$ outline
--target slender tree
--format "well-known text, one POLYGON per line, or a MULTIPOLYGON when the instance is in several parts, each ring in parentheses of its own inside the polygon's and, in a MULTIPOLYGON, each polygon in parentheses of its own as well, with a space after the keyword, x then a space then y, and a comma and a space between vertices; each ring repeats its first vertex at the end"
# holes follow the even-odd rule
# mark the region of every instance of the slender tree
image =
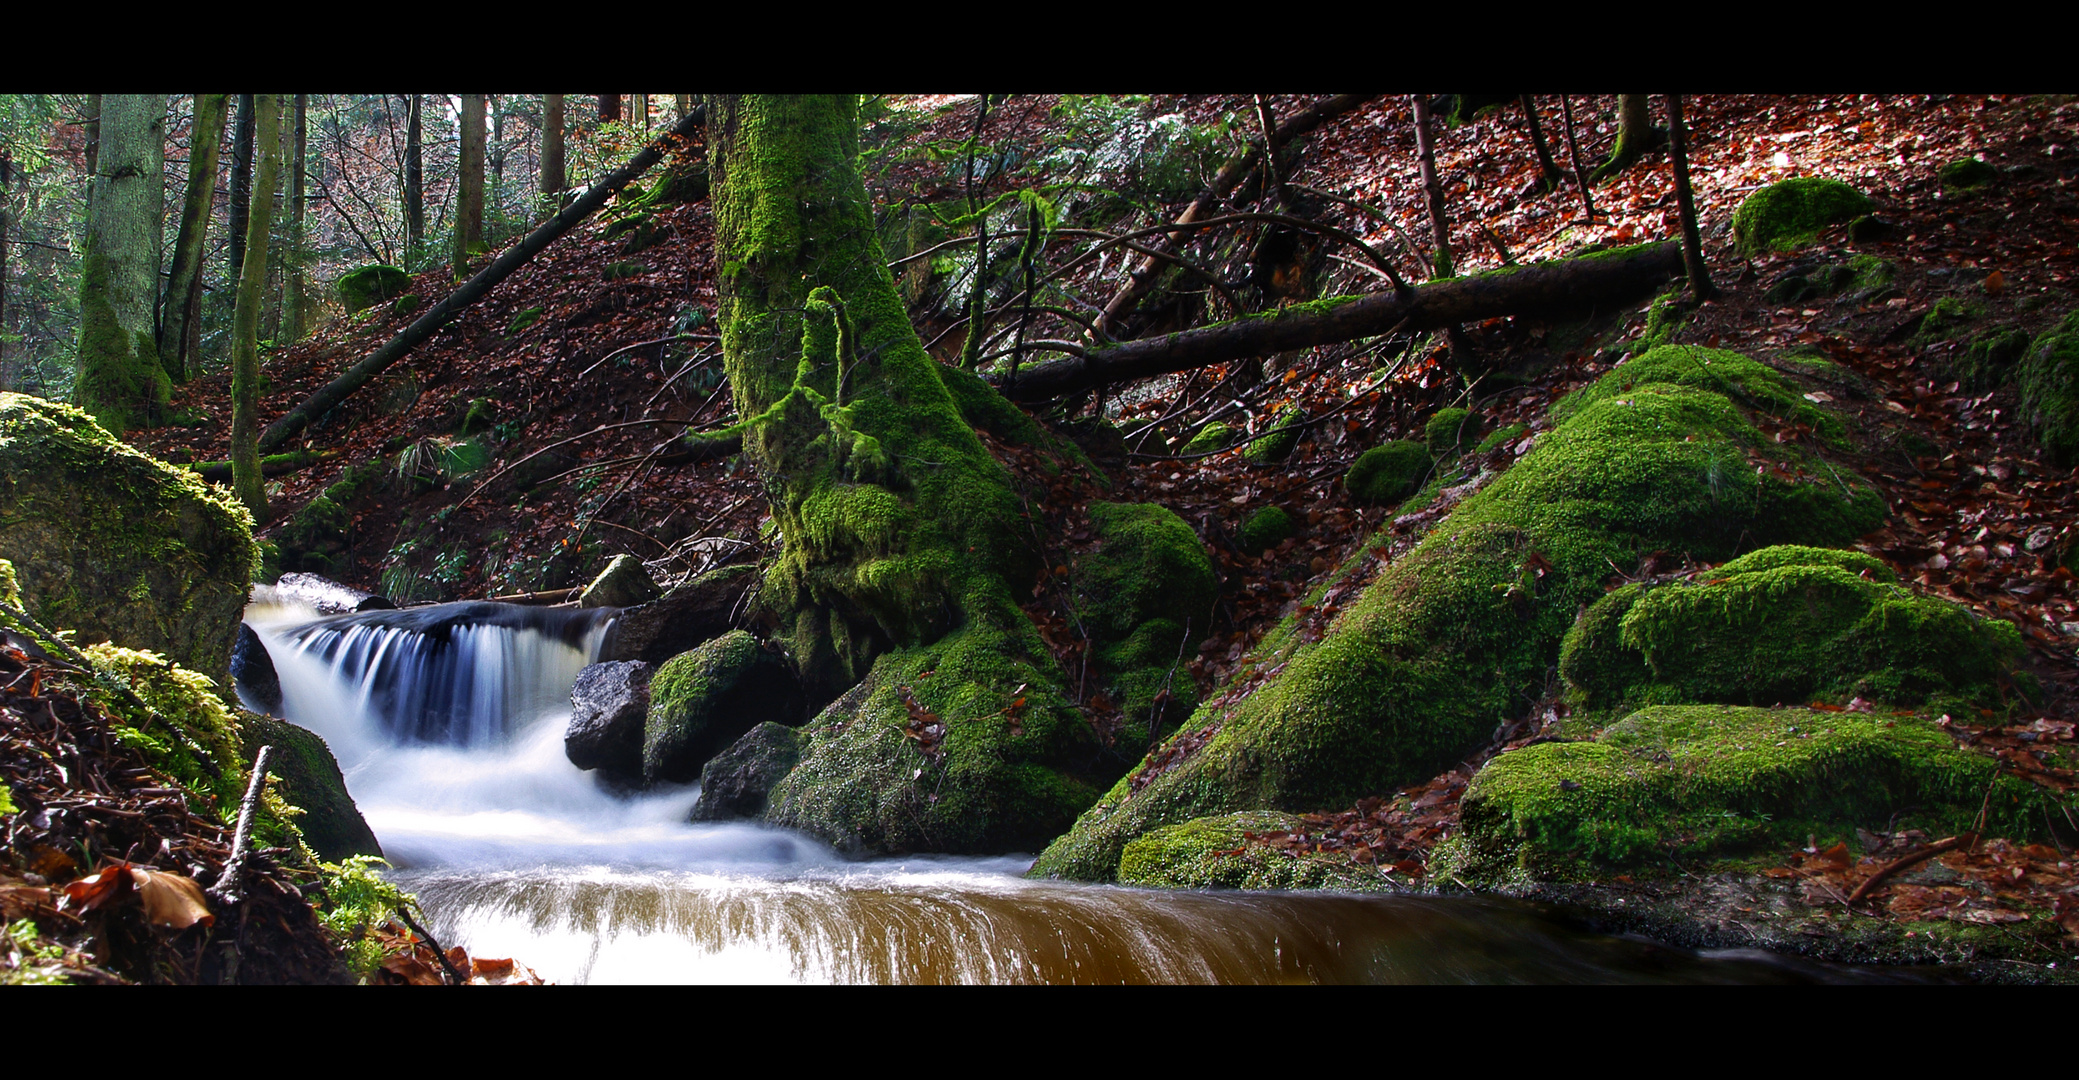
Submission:
POLYGON ((1527 126, 1540 168, 1540 184, 1545 191, 1556 191, 1564 175, 1553 159, 1545 137, 1536 107, 1534 95, 1523 94, 1521 100, 1527 126))
POLYGON ((563 204, 563 194, 568 187, 565 175, 564 144, 564 94, 544 94, 544 120, 540 158, 540 190, 544 215, 560 210, 563 204))
POLYGON ((1454 276, 1454 262, 1450 246, 1449 227, 1442 185, 1436 168, 1431 133, 1431 116, 1426 96, 1416 93, 1412 97, 1420 178, 1425 192, 1427 209, 1434 239, 1433 276, 1441 278, 1454 276))
POLYGON ((1589 179, 1581 159, 1570 102, 1567 96, 1562 93, 1561 100, 1565 131, 1571 161, 1584 204, 1585 221, 1592 225, 1595 217, 1589 186, 1589 179))
POLYGON ((217 169, 229 102, 227 94, 196 94, 194 100, 186 188, 181 219, 159 319, 158 352, 172 380, 182 382, 188 377, 199 335, 203 278, 202 269, 207 227, 213 211, 217 169))
POLYGON ((406 95, 406 127, 404 196, 406 223, 406 267, 416 267, 422 255, 425 237, 424 185, 422 142, 423 94, 406 95))
POLYGON ((248 218, 247 255, 239 279, 233 326, 231 457, 234 493, 260 523, 269 519, 257 444, 259 364, 257 342, 268 273, 269 236, 280 163, 280 95, 253 95, 259 158, 253 191, 258 205, 248 218))
POLYGON ((1715 293, 1701 249, 1700 232, 1686 156, 1686 132, 1682 95, 1667 95, 1669 119, 1668 138, 1675 179, 1679 214, 1683 235, 1684 261, 1693 299, 1700 301, 1711 298, 1715 293))
POLYGON ((452 249, 452 269, 458 279, 464 276, 470 260, 484 248, 482 228, 483 220, 486 148, 485 94, 463 94, 461 98, 459 172, 459 191, 452 249))
POLYGON ((254 115, 254 94, 241 94, 239 98, 237 123, 234 136, 232 173, 230 182, 229 237, 229 260, 230 276, 237 281, 242 271, 250 209, 255 140, 254 115))
POLYGON ((9 192, 12 173, 12 159, 10 149, 0 145, 0 390, 6 390, 11 385, 11 370, 6 361, 6 299, 8 279, 8 239, 10 219, 9 208, 9 192))
POLYGON ((1615 174, 1664 143, 1667 132, 1652 125, 1647 94, 1620 94, 1619 99, 1619 131, 1610 157, 1590 175, 1589 182, 1595 183, 1615 174))
POLYGON ((287 278, 286 299, 289 309, 289 340, 300 340, 309 333, 312 321, 312 298, 309 294, 305 241, 308 93, 294 96, 292 152, 289 157, 287 216, 288 220, 287 249, 284 260, 287 278))
POLYGON ((162 229, 164 129, 167 100, 163 95, 104 95, 99 106, 99 139, 81 278, 81 310, 75 399, 115 434, 157 421, 170 398, 171 382, 157 353, 154 317, 162 229))

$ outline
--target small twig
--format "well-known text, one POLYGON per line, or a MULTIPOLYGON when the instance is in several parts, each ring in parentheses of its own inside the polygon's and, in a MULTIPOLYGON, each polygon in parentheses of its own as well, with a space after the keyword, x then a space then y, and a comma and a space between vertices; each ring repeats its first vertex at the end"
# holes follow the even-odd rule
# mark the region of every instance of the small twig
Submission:
POLYGON ((466 985, 468 980, 456 969, 432 934, 419 925, 411 916, 404 905, 399 905, 394 910, 401 920, 433 950, 441 966, 451 981, 449 985, 466 985))
POLYGON ((693 334, 674 334, 667 337, 634 343, 615 350, 603 356, 578 375, 580 381, 608 360, 638 348, 682 340, 694 340, 712 342, 719 342, 721 338, 715 335, 693 334))
POLYGON ((249 853, 253 820, 259 807, 266 780, 266 765, 272 746, 262 746, 255 756, 247 790, 242 800, 230 855, 225 864, 220 879, 211 891, 224 903, 237 904, 242 898, 242 882, 249 853))
POLYGON ((1939 854, 1975 844, 1977 837, 1976 833, 1965 833, 1938 841, 1918 852, 1898 858, 1887 864, 1859 885, 1846 899, 1846 903, 1852 905, 1860 902, 1882 882, 1900 871, 1939 854))

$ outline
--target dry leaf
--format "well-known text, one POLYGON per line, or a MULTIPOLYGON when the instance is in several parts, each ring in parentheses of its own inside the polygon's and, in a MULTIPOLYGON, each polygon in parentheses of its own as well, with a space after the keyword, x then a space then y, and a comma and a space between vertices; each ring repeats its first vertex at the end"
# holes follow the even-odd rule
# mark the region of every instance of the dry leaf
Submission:
POLYGON ((144 905, 147 920, 153 924, 183 930, 198 923, 206 927, 212 926, 214 921, 199 883, 185 876, 139 867, 129 867, 129 874, 144 905))

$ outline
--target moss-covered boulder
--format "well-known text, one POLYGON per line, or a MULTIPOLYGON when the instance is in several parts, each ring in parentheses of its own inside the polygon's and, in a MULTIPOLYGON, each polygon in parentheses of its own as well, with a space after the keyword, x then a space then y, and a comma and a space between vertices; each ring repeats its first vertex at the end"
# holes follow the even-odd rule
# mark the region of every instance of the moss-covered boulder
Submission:
POLYGON ((2079 462, 2079 313, 2074 313, 2030 344, 2015 377, 2021 392, 2023 415, 2055 462, 2065 467, 2079 462))
POLYGON ((337 863, 356 855, 382 856, 379 843, 349 795, 339 765, 323 739, 315 733, 283 720, 246 712, 238 716, 241 746, 248 767, 261 746, 272 746, 267 771, 278 779, 280 797, 304 812, 295 819, 306 843, 324 861, 337 863))
POLYGON ((1736 352, 1689 345, 1670 345, 1653 348, 1623 363, 1592 384, 1566 396, 1550 410, 1555 418, 1568 418, 1590 403, 1622 399, 1639 388, 1657 385, 1681 386, 1720 393, 1746 408, 1807 427, 1839 446, 1846 430, 1840 419, 1804 397, 1800 388, 1773 369, 1736 352))
POLYGON ((1989 390, 2005 383, 2012 374, 2015 366, 2026 354, 2031 340, 2030 335, 2020 327, 2009 326, 1991 329, 1974 335, 1967 344, 1962 354, 1952 361, 1952 370, 1965 385, 1975 391, 1989 390))
POLYGON ((1243 452, 1244 459, 1253 465, 1269 465, 1281 463, 1286 460, 1297 446, 1303 431, 1298 425, 1307 420, 1303 410, 1293 408, 1280 412, 1269 424, 1265 433, 1252 440, 1243 452))
POLYGON ((1974 158, 1964 158, 1944 164, 1939 172, 1940 181, 1946 189, 1960 191, 1972 189, 1988 184, 1997 177, 1997 170, 1987 162, 1974 158))
POLYGON ((1180 656, 1191 656, 1193 646, 1210 634, 1218 584, 1212 564, 1199 537, 1176 513, 1155 504, 1095 503, 1089 511, 1099 542, 1093 551, 1077 560, 1073 574, 1079 617, 1093 644, 1094 673, 1128 718, 1122 738, 1139 748, 1150 738, 1150 723, 1175 722, 1196 707, 1195 687, 1187 673, 1181 680, 1172 675, 1180 656), (1156 717, 1157 697, 1169 693, 1156 717))
POLYGON ((1944 297, 1937 300, 1923 318, 1911 340, 1916 346, 1959 337, 1966 328, 1985 316, 1985 309, 1982 305, 1954 297, 1944 297))
POLYGON ((1433 463, 1429 450, 1422 444, 1407 440, 1394 440, 1366 451, 1355 460, 1345 475, 1345 485, 1355 502, 1386 506, 1401 501, 1421 486, 1433 463))
POLYGON ((688 783, 697 778, 704 763, 760 722, 800 723, 803 706, 798 680, 783 658, 743 630, 730 632, 664 663, 651 676, 642 752, 642 772, 645 783, 688 783))
POLYGON ((0 392, 0 556, 12 560, 28 612, 50 627, 77 630, 81 643, 102 640, 161 653, 227 687, 229 659, 257 558, 249 513, 222 489, 205 484, 192 471, 166 465, 116 440, 79 409, 24 395, 0 392))
POLYGON ((769 721, 760 723, 703 766, 701 774, 701 793, 690 813, 690 821, 715 821, 759 817, 766 809, 771 790, 800 762, 806 738, 800 729, 769 721))
POLYGON ((1342 853, 1292 853, 1254 843, 1252 838, 1298 831, 1304 827, 1298 816, 1273 811, 1247 811, 1201 818, 1151 831, 1127 844, 1119 861, 1119 884, 1153 888, 1216 888, 1262 890, 1331 890, 1347 892, 1392 891, 1387 879, 1374 867, 1361 865, 1342 853))
POLYGON ((335 283, 337 294, 349 313, 357 313, 383 301, 401 297, 409 286, 410 276, 398 267, 380 263, 365 265, 343 273, 335 283))
POLYGON ((1432 455, 1440 459, 1453 456, 1476 445, 1485 426, 1478 416, 1463 408, 1452 407, 1440 410, 1425 424, 1425 442, 1432 455))
POLYGON ((1474 452, 1484 454, 1515 442, 1528 432, 1528 425, 1521 423, 1515 423, 1487 434, 1474 448, 1474 452))
POLYGON ((1230 447, 1241 437, 1241 431, 1225 423, 1215 422, 1202 427, 1182 448, 1180 453, 1187 455, 1207 454, 1230 447))
POLYGON ((1538 696, 1580 609, 1603 596, 1605 580, 1658 550, 1709 560, 1729 558, 1749 547, 1781 543, 1845 544, 1882 522, 1884 502, 1846 470, 1829 469, 1758 431, 1740 402, 1795 399, 1793 384, 1761 365, 1737 368, 1746 381, 1706 379, 1740 396, 1671 381, 1642 383, 1630 363, 1606 376, 1510 470, 1462 503, 1412 551, 1389 564, 1316 643, 1301 634, 1272 634, 1281 643, 1256 662, 1283 668, 1274 681, 1186 721, 1189 742, 1171 744, 1112 790, 1038 861, 1038 874, 1104 880, 1114 878, 1125 843, 1153 828, 1243 809, 1317 810, 1433 775, 1466 754, 1538 696))
POLYGON ((1657 586, 1627 585, 1601 598, 1585 611, 1561 648, 1560 673, 1577 699, 1590 708, 1615 709, 1662 703, 1780 704, 1856 697, 1910 706, 1940 695, 1986 706, 1998 702, 2000 681, 2023 650, 2019 634, 2009 622, 1979 619, 1959 606, 1905 589, 1882 562, 1858 552, 1781 545, 1760 550, 1700 575, 1706 580, 1657 586))
POLYGON ((579 607, 631 607, 658 599, 662 593, 646 571, 640 558, 625 553, 615 556, 585 588, 578 598, 579 607))
POLYGON ((2027 837, 2041 833, 2048 791, 2012 777, 1997 777, 1997 759, 1957 748, 1953 739, 1925 718, 1708 705, 1654 707, 1634 713, 1590 741, 1539 744, 1499 755, 1476 774, 1461 803, 1461 834, 1436 854, 1433 868, 1475 882, 1523 877, 1585 879, 1614 869, 1731 855, 1811 838, 1822 846, 1853 837, 1858 827, 1887 832, 1917 826, 1936 836, 1968 830, 1983 806, 1988 834, 2027 837))
POLYGON ((1750 195, 1735 211, 1733 223, 1738 246, 1745 252, 1756 253, 1766 250, 1787 251, 1808 245, 1828 226, 1847 223, 1872 211, 1871 201, 1863 193, 1842 181, 1815 177, 1798 177, 1768 185, 1750 195))
POLYGON ((1244 521, 1239 534, 1239 543, 1243 551, 1253 556, 1275 546, 1295 533, 1296 523, 1290 514, 1280 507, 1266 506, 1255 511, 1244 521))

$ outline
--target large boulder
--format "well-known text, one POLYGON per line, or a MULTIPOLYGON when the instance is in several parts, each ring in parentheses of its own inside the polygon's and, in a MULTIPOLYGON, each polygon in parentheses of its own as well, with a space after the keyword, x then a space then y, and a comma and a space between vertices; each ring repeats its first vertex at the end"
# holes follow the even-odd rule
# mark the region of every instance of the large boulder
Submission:
POLYGON ((772 789, 801 761, 807 739, 803 730, 768 720, 756 726, 705 764, 701 772, 701 794, 689 814, 692 821, 713 821, 759 817, 765 812, 772 789))
POLYGON ((359 312, 380 302, 403 295, 410 283, 410 276, 398 267, 378 263, 365 265, 343 273, 335 283, 337 293, 350 314, 359 312))
POLYGON ((807 717, 799 680, 786 660, 744 631, 738 629, 663 663, 651 678, 640 768, 645 782, 687 783, 697 779, 704 764, 755 725, 766 720, 798 725, 807 717))
POLYGON ((29 612, 50 627, 77 630, 80 642, 107 641, 159 653, 228 687, 228 662, 257 558, 250 514, 222 489, 205 484, 189 470, 168 466, 120 442, 77 408, 19 394, 0 392, 0 556, 12 559, 29 612))
POLYGON ((1176 675, 1182 660, 1194 657, 1196 644, 1210 635, 1218 581, 1201 539, 1180 516, 1158 504, 1093 503, 1089 514, 1100 543, 1075 561, 1074 580, 1080 623, 1091 638, 1094 662, 1092 674, 1110 691, 1124 718, 1116 738, 1139 753, 1156 728, 1186 717, 1197 706, 1194 682, 1188 672, 1176 675))
POLYGON ((322 860, 337 863, 355 855, 382 855, 379 843, 348 794, 340 767, 324 740, 315 733, 286 721, 247 712, 238 716, 241 747, 248 766, 261 746, 272 746, 267 771, 280 781, 275 790, 289 803, 305 812, 295 820, 306 842, 322 860))
POLYGON ((2030 344, 2016 375, 2022 394, 2022 413, 2054 460, 2065 467, 2079 462, 2079 312, 2074 313, 2030 344))
POLYGON ((1752 194, 1736 209, 1732 223, 1740 250, 1754 254, 1765 250, 1788 251, 1811 244, 1829 225, 1846 224, 1871 212, 1872 205, 1867 196, 1848 184, 1828 178, 1798 177, 1767 185, 1752 194))
POLYGON ((627 783, 640 783, 645 725, 650 703, 650 684, 655 669, 640 660, 592 664, 580 671, 572 690, 572 718, 565 734, 566 757, 581 770, 597 770, 612 779, 627 783))
POLYGON ((732 630, 750 607, 750 595, 761 579, 756 566, 746 564, 719 568, 685 582, 656 599, 620 610, 601 650, 601 660, 638 660, 657 665, 732 630))

